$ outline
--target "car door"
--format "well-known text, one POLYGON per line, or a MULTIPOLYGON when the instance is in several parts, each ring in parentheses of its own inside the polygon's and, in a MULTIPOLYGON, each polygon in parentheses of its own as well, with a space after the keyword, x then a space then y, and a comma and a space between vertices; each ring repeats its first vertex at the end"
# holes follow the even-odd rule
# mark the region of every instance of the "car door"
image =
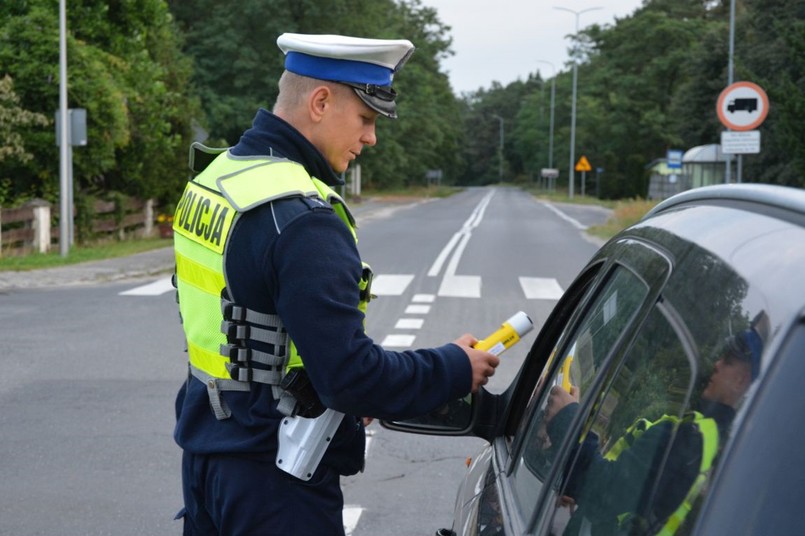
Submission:
POLYGON ((647 244, 633 240, 625 240, 607 250, 612 259, 601 268, 594 280, 583 276, 576 281, 587 285, 580 300, 560 303, 537 339, 527 362, 544 364, 540 371, 535 371, 525 367, 513 394, 506 433, 494 441, 495 461, 495 485, 487 487, 481 500, 482 508, 486 505, 487 515, 479 517, 479 534, 526 534, 543 505, 558 500, 557 490, 546 484, 554 481, 565 459, 570 437, 577 423, 550 440, 547 428, 552 388, 569 390, 571 384, 580 389, 587 406, 601 388, 602 378, 618 349, 628 340, 651 306, 669 271, 670 262, 663 254, 647 244), (571 315, 561 310, 567 307, 575 308, 571 315), (489 504, 497 505, 489 513, 489 504), (566 319, 559 324, 556 319, 566 319))
MULTIPOLYGON (((542 396, 544 443, 557 446, 533 508, 528 509, 527 494, 519 498, 520 509, 532 515, 522 526, 521 534, 580 536, 611 534, 673 534, 678 536, 690 534, 720 468, 722 448, 729 443, 734 417, 745 406, 759 369, 757 365, 770 335, 764 297, 723 259, 694 246, 681 244, 667 279, 655 279, 640 310, 620 334, 601 366, 589 371, 589 381, 583 368, 576 375, 570 366, 571 384, 581 392, 567 397, 557 385, 542 396)), ((528 436, 512 460, 515 493, 519 493, 534 472, 527 465, 535 449, 528 436)), ((650 255, 644 255, 642 262, 631 254, 619 259, 649 282, 650 255)), ((579 353, 582 343, 572 342, 568 347, 579 353)), ((566 367, 559 366, 553 377, 561 378, 566 367)), ((605 300, 602 314, 612 314, 605 300)), ((567 339, 584 341, 584 336, 567 339)))

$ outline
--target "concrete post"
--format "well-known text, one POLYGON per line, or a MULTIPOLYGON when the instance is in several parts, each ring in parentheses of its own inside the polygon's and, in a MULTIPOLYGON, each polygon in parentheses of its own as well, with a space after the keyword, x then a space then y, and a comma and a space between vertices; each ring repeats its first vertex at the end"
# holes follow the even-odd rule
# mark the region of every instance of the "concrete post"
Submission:
POLYGON ((154 231, 154 220, 155 222, 154 207, 155 203, 154 199, 149 199, 145 201, 144 213, 144 219, 145 217, 144 225, 143 236, 147 238, 152 236, 154 231))
POLYGON ((51 239, 50 230, 51 232, 51 207, 49 203, 40 199, 35 199, 25 205, 33 208, 33 216, 32 227, 34 231, 33 244, 34 251, 41 253, 47 253, 50 247, 51 239))

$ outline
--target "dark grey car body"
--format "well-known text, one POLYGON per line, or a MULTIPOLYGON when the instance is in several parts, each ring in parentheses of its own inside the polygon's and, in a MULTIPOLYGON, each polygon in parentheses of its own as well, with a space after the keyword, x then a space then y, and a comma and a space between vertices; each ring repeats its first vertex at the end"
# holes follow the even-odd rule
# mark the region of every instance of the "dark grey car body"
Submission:
MULTIPOLYGON (((474 435, 489 440, 488 446, 475 457, 458 492, 453 526, 439 534, 600 534, 587 516, 583 503, 566 505, 566 485, 579 468, 577 446, 592 436, 611 445, 635 416, 674 414, 677 421, 697 410, 724 341, 763 322, 759 373, 736 405, 734 416, 719 436, 718 451, 711 468, 701 470, 700 491, 689 493, 676 534, 805 534, 805 428, 801 425, 805 411, 805 191, 773 186, 744 184, 707 187, 682 193, 660 204, 635 225, 621 232, 599 250, 559 301, 537 337, 514 383, 500 396, 484 391, 472 397, 469 408, 460 403, 452 405, 451 423, 440 426, 436 420, 383 424, 392 429, 438 435, 474 435), (551 385, 558 385, 562 362, 576 375, 573 383, 582 386, 578 410, 562 440, 547 436, 544 415, 551 385)), ((594 483, 600 494, 620 495, 620 505, 627 504, 634 487, 633 504, 645 505, 671 495, 669 453, 682 448, 682 440, 676 434, 639 487, 617 480, 594 483)), ((617 533, 657 534, 667 522, 665 517, 643 525, 620 523, 617 533)))

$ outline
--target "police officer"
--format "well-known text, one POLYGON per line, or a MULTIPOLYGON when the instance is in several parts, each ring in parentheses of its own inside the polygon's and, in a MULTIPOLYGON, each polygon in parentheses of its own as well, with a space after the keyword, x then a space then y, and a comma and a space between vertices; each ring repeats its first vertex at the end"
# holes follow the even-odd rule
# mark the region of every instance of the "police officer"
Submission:
POLYGON ((375 123, 378 116, 397 117, 392 78, 415 49, 409 41, 285 33, 276 40, 286 59, 273 112, 260 109, 238 143, 220 154, 189 183, 177 206, 174 222, 178 299, 189 359, 189 374, 177 397, 175 439, 183 450, 182 472, 184 533, 190 535, 343 534, 340 475, 352 475, 363 469, 365 438, 361 417, 401 419, 423 415, 484 385, 499 363, 497 356, 471 348, 477 340, 468 333, 441 347, 392 353, 375 344, 364 332, 364 309, 370 297, 371 270, 359 258, 353 219, 346 205, 331 187, 340 183, 339 176, 366 146, 376 145, 375 123), (316 417, 327 407, 346 414, 314 473, 304 481, 277 468, 278 428, 286 416, 316 417))

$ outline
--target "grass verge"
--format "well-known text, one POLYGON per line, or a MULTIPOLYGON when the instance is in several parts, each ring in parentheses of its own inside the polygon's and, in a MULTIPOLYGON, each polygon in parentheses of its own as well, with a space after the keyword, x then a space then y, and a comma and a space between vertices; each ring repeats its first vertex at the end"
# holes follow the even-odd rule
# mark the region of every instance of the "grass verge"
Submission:
POLYGON ((45 254, 31 254, 23 256, 0 256, 0 271, 25 271, 69 265, 85 262, 120 257, 171 246, 172 240, 157 238, 149 238, 118 241, 111 241, 102 243, 76 246, 72 247, 66 257, 62 257, 57 249, 45 254))
POLYGON ((637 222, 652 208, 658 203, 658 201, 639 199, 633 199, 629 200, 623 200, 615 202, 612 216, 604 224, 588 228, 587 232, 592 235, 606 240, 610 238, 627 227, 637 222))

